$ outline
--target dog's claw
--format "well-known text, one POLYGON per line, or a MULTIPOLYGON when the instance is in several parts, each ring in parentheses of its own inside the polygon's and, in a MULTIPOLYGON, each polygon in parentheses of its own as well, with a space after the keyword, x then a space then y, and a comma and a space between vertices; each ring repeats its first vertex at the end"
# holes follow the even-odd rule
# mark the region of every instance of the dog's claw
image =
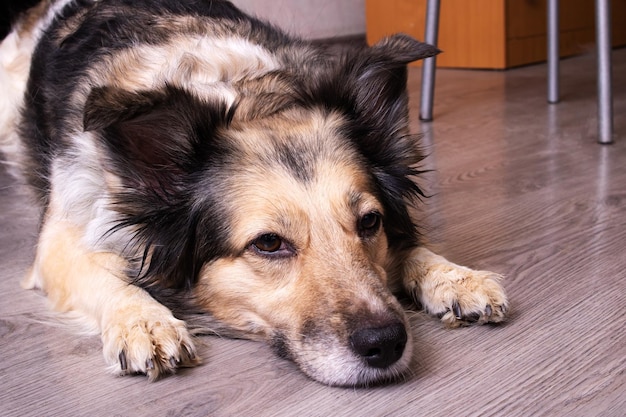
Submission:
POLYGON ((150 357, 146 362, 146 366, 147 370, 154 370, 155 368, 153 360, 150 357))
POLYGON ((461 320, 462 318, 462 313, 461 308, 457 300, 452 305, 452 310, 457 320, 461 320))
POLYGON ((176 368, 178 365, 178 361, 173 357, 172 356, 169 360, 169 362, 172 367, 172 368, 176 368))
POLYGON ((119 354, 119 360, 121 368, 122 371, 126 371, 128 368, 126 355, 124 351, 121 351, 119 354))
POLYGON ((470 323, 474 323, 479 321, 481 316, 481 314, 479 313, 471 313, 465 317, 465 320, 470 323))
MULTIPOLYGON (((444 318, 447 314, 452 313, 456 321, 456 325, 450 324, 454 326, 460 326, 477 323, 490 323, 494 317, 494 308, 503 314, 505 314, 507 309, 506 305, 498 305, 495 307, 488 304, 485 307, 483 312, 476 312, 464 313, 458 301, 455 301, 450 308, 448 308, 443 312, 437 313, 436 316, 440 319, 444 318)), ((497 322, 502 320, 493 320, 497 322)))

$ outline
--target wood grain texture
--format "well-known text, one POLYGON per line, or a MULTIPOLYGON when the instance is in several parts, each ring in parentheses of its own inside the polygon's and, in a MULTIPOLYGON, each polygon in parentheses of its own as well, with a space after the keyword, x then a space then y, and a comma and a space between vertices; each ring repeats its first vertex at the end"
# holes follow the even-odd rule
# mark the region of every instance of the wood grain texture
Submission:
POLYGON ((624 416, 626 402, 626 49, 614 52, 615 145, 597 146, 594 59, 590 55, 562 61, 562 103, 552 107, 545 103, 545 65, 500 72, 444 70, 438 72, 434 123, 418 123, 419 69, 410 71, 412 130, 424 132, 423 144, 430 155, 425 165, 436 170, 420 180, 432 196, 423 203, 423 228, 434 248, 454 261, 503 273, 513 309, 510 322, 502 326, 445 330, 436 320, 412 313, 416 355, 412 377, 404 383, 367 389, 330 388, 309 380, 290 363, 277 358, 261 343, 212 337, 202 338, 199 348, 205 364, 152 384, 143 377, 115 377, 105 373, 98 337, 76 337, 69 329, 45 323, 46 301, 38 292, 22 290, 18 284, 32 258, 38 219, 30 202, 0 168, 0 416, 406 416, 624 416))

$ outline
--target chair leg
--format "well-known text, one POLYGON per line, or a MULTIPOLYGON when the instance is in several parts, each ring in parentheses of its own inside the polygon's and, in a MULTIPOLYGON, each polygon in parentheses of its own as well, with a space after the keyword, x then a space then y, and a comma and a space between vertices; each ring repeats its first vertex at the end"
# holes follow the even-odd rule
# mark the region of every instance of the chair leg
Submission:
POLYGON ((548 0, 547 19, 547 44, 548 54, 547 58, 548 74, 548 92, 547 99, 548 103, 554 104, 559 102, 559 62, 560 58, 559 51, 559 0, 548 0))
MULTIPOLYGON (((421 97, 419 118, 423 121, 431 121, 433 117, 434 89, 435 85, 435 78, 436 58, 432 57, 424 60, 422 70, 421 97)), ((426 12, 425 37, 424 41, 435 46, 437 45, 439 18, 440 0, 428 0, 426 12)))
POLYGON ((598 108, 598 142, 602 144, 609 144, 613 142, 613 116, 611 82, 611 35, 610 4, 610 0, 595 0, 596 12, 596 37, 597 59, 598 108))

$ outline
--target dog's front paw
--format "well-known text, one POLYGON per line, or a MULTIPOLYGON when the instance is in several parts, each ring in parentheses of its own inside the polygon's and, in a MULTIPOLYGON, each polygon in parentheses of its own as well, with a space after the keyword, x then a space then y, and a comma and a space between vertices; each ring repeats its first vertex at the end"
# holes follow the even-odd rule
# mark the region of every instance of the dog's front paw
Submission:
POLYGON ((452 264, 443 264, 430 269, 428 279, 424 280, 419 291, 418 299, 425 311, 440 318, 448 327, 455 327, 472 324, 496 323, 504 321, 509 307, 504 290, 500 284, 501 276, 490 271, 478 271, 452 264))
POLYGON ((174 373, 178 368, 196 366, 199 362, 193 342, 184 322, 175 318, 167 308, 155 302, 150 303, 141 303, 113 310, 107 317, 105 325, 102 332, 103 350, 106 361, 116 373, 127 374, 141 373, 146 374, 152 382, 164 375, 174 373))

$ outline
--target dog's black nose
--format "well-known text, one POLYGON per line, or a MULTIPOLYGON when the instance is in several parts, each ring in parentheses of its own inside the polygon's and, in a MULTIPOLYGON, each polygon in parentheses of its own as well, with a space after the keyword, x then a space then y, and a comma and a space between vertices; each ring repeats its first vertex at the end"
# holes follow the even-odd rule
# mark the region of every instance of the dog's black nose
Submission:
POLYGON ((407 334, 404 325, 400 322, 396 322, 389 325, 382 327, 358 329, 350 337, 350 341, 353 351, 365 360, 369 366, 377 368, 384 368, 391 365, 400 359, 404 351, 407 341, 407 334))

